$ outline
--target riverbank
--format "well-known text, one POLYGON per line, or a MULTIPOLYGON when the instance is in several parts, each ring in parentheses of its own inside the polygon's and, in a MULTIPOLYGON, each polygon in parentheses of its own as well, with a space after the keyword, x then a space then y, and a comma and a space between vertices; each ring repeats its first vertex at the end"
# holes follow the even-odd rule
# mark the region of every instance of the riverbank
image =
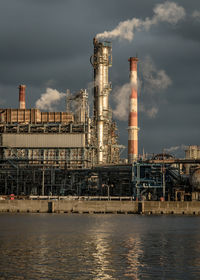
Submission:
POLYGON ((16 200, 0 200, 0 212, 23 213, 63 213, 96 214, 155 214, 160 215, 165 214, 192 215, 200 215, 200 201, 186 201, 182 202, 174 201, 97 201, 61 200, 20 200, 14 199, 16 200))

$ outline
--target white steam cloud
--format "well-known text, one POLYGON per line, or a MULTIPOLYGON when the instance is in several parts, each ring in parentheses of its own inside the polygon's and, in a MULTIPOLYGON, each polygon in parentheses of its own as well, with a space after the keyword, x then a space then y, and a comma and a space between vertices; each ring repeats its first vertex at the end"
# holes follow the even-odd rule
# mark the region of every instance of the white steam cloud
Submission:
POLYGON ((165 152, 172 153, 170 152, 174 152, 180 149, 180 146, 173 146, 169 148, 165 148, 165 152))
MULTIPOLYGON (((158 70, 155 65, 151 58, 148 55, 141 64, 140 70, 142 79, 138 79, 138 85, 139 105, 139 111, 144 113, 150 118, 155 118, 159 110, 160 99, 163 99, 163 97, 161 98, 159 93, 165 90, 172 84, 172 80, 169 77, 164 70, 158 70)), ((129 98, 131 90, 131 85, 128 83, 122 86, 115 89, 114 91, 113 98, 116 105, 115 109, 113 111, 114 116, 119 120, 126 121, 128 117, 129 107, 129 98)))
POLYGON ((196 10, 192 13, 192 17, 197 20, 200 21, 200 11, 196 10))
POLYGON ((148 117, 152 119, 155 118, 158 112, 158 105, 156 104, 157 105, 152 105, 141 103, 140 103, 138 107, 139 107, 139 112, 145 113, 148 117))
POLYGON ((38 100, 37 100, 35 104, 37 109, 47 110, 52 111, 53 109, 53 105, 57 104, 62 98, 66 96, 66 94, 65 93, 61 93, 55 89, 49 88, 47 88, 45 94, 44 92, 38 100))
POLYGON ((188 147, 187 146, 182 144, 183 145, 177 146, 173 146, 169 148, 165 148, 165 152, 172 153, 178 150, 184 150, 188 147))
POLYGON ((145 92, 152 93, 154 93, 162 91, 169 87, 172 83, 172 82, 170 78, 166 73, 165 70, 158 70, 155 65, 152 59, 148 56, 146 56, 144 60, 141 64, 141 69, 142 77, 144 85, 143 85, 145 92))
POLYGON ((152 18, 147 18, 143 20, 136 18, 124 21, 119 23, 116 28, 111 31, 105 31, 96 35, 96 38, 100 39, 113 38, 125 39, 129 41, 132 41, 134 36, 134 32, 136 31, 140 31, 142 29, 149 30, 152 25, 156 25, 160 22, 166 22, 171 24, 175 24, 185 17, 185 11, 183 7, 176 4, 177 3, 167 1, 166 3, 156 5, 154 9, 154 14, 152 18))
POLYGON ((155 118, 159 110, 159 106, 162 101, 163 103, 164 97, 159 94, 161 93, 167 89, 172 83, 171 79, 164 70, 158 70, 153 61, 148 55, 141 64, 142 87, 141 91, 142 91, 140 102, 139 111, 144 113, 150 118, 155 118))
POLYGON ((121 87, 116 88, 114 92, 113 99, 114 97, 114 102, 116 103, 116 107, 113 111, 114 116, 119 120, 126 121, 128 116, 129 108, 129 98, 131 90, 131 86, 128 82, 127 84, 125 84, 121 87))

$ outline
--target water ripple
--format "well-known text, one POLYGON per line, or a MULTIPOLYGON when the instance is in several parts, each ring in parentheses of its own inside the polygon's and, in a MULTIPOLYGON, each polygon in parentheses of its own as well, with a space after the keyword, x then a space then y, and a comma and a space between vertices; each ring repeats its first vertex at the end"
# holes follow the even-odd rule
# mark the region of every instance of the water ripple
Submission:
POLYGON ((0 279, 59 279, 98 280, 135 279, 200 279, 200 219, 196 217, 149 217, 129 215, 54 215, 48 214, 0 214, 0 279))

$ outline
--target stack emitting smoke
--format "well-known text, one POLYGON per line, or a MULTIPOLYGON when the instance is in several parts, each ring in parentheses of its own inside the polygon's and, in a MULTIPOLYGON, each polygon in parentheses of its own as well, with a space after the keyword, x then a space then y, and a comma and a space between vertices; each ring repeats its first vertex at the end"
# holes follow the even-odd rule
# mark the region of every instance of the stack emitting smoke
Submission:
POLYGON ((137 68, 138 58, 136 57, 130 57, 129 61, 130 63, 130 83, 131 87, 130 102, 129 116, 128 133, 128 162, 131 163, 135 161, 137 161, 138 155, 138 112, 137 91, 137 68))
POLYGON ((154 14, 153 14, 152 18, 147 17, 144 20, 136 18, 129 19, 119 23, 113 30, 109 31, 105 31, 96 35, 97 40, 98 39, 117 38, 121 39, 125 39, 129 41, 132 41, 134 37, 135 31, 139 31, 144 30, 148 31, 151 27, 157 25, 162 22, 166 22, 170 24, 176 24, 185 17, 185 11, 183 7, 174 2, 167 1, 161 4, 157 4, 153 10, 154 14))
POLYGON ((112 47, 110 42, 100 42, 95 38, 93 39, 94 49, 94 53, 91 59, 91 63, 94 69, 94 116, 97 132, 97 144, 98 150, 97 152, 98 164, 101 164, 106 161, 105 159, 107 155, 107 144, 104 135, 108 132, 107 126, 109 111, 109 93, 111 89, 110 84, 108 80, 108 69, 112 64, 112 57, 111 53, 112 51, 112 47))
POLYGON ((19 85, 19 109, 25 109, 25 93, 26 85, 19 85))

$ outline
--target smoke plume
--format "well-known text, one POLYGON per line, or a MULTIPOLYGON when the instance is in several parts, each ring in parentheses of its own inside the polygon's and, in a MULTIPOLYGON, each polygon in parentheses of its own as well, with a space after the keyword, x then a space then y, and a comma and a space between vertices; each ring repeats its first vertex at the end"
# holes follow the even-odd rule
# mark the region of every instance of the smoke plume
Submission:
MULTIPOLYGON (((167 89, 172 83, 172 81, 169 77, 164 70, 158 70, 153 61, 148 55, 141 63, 140 68, 140 78, 138 78, 138 93, 139 105, 138 103, 139 112, 142 112, 150 118, 155 118, 159 110, 159 106, 161 102, 162 102, 164 98, 160 96, 160 93, 167 89)), ((114 116, 119 120, 126 121, 128 117, 129 107, 129 98, 131 90, 132 85, 128 83, 120 87, 115 88, 113 92, 113 99, 116 105, 115 109, 113 111, 114 116)))
POLYGON ((187 146, 183 144, 179 146, 173 146, 169 148, 165 148, 165 152, 172 153, 178 150, 184 150, 188 147, 187 146))
POLYGON ((100 39, 113 38, 125 39, 129 41, 133 41, 135 31, 139 31, 143 29, 145 30, 149 30, 151 26, 156 25, 160 22, 166 22, 171 24, 175 24, 185 17, 185 11, 183 7, 176 4, 177 3, 167 1, 166 3, 156 5, 154 9, 153 8, 154 14, 152 18, 147 18, 144 20, 136 18, 134 18, 119 23, 116 28, 115 28, 111 31, 105 31, 96 35, 96 38, 100 39))
POLYGON ((114 116, 119 120, 126 121, 128 116, 129 108, 129 98, 131 90, 131 86, 128 82, 127 84, 125 84, 121 87, 116 88, 114 92, 113 98, 115 103, 116 103, 116 107, 113 111, 114 116))
POLYGON ((200 21, 200 11, 196 10, 192 13, 192 17, 198 21, 200 21))
POLYGON ((143 87, 143 91, 144 91, 149 94, 154 94, 162 91, 169 87, 172 83, 171 79, 170 78, 166 73, 165 70, 158 70, 155 65, 153 61, 150 56, 146 56, 142 62, 141 63, 140 67, 142 79, 143 87))
POLYGON ((147 104, 145 104, 141 102, 140 102, 138 106, 139 108, 139 110, 138 111, 143 113, 148 116, 148 117, 152 119, 155 118, 157 114, 159 109, 158 110, 158 106, 157 104, 155 105, 145 103, 147 104))
POLYGON ((37 109, 47 110, 52 111, 53 109, 53 105, 57 104, 66 94, 62 93, 61 93, 55 89, 47 88, 45 94, 44 92, 38 100, 37 100, 35 104, 37 109))
POLYGON ((165 91, 172 83, 171 79, 163 69, 159 70, 158 70, 153 61, 149 56, 146 56, 144 60, 142 61, 140 66, 141 74, 141 89, 140 102, 139 111, 144 113, 150 118, 155 118, 159 110, 159 106, 163 101, 164 103, 164 96, 161 96, 161 93, 165 91))

